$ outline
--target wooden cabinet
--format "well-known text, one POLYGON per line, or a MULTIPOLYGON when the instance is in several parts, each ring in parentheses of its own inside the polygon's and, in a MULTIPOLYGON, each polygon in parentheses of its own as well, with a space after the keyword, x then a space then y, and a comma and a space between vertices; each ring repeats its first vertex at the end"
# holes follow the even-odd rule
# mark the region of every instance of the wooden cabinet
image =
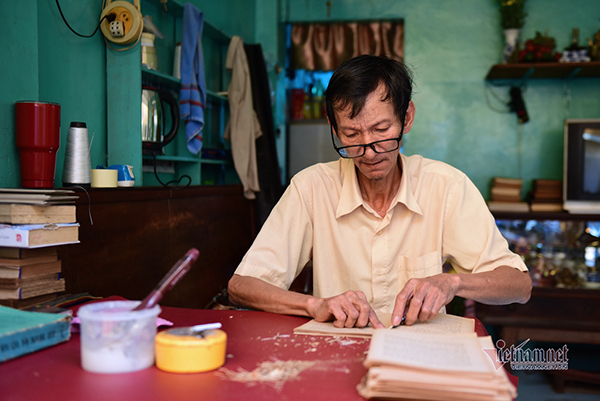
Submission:
POLYGON ((160 305, 203 308, 222 290, 226 288, 229 279, 247 251, 256 235, 253 202, 244 198, 241 185, 223 185, 219 186, 194 186, 182 191, 172 191, 161 188, 93 189, 87 191, 77 188, 77 220, 80 224, 80 243, 58 247, 66 285, 66 292, 70 294, 87 293, 91 295, 104 297, 116 295, 131 299, 143 299, 156 285, 176 261, 193 246, 200 251, 200 256, 190 271, 164 298, 160 305))
MULTIPOLYGON (((478 304, 476 308, 477 317, 485 324, 496 326, 500 329, 499 336, 510 345, 529 338, 535 341, 586 343, 600 344, 600 289, 590 288, 584 284, 569 288, 553 281, 547 282, 547 286, 534 286, 530 300, 527 304, 489 305, 478 304)), ((572 262, 578 257, 579 267, 596 268, 600 267, 600 256, 597 251, 600 247, 597 236, 600 225, 600 215, 572 214, 562 212, 558 213, 494 213, 498 226, 513 248, 515 244, 524 239, 530 244, 520 244, 520 249, 515 249, 527 260, 525 253, 533 252, 548 257, 548 253, 561 254, 572 262), (586 249, 592 247, 596 252, 591 260, 586 259, 586 249)), ((572 263, 564 263, 562 268, 570 268, 572 263)), ((533 266, 527 262, 532 275, 533 266)))
MULTIPOLYGON (((571 287, 558 287, 554 285, 533 287, 530 300, 525 304, 493 305, 475 304, 476 317, 489 327, 495 327, 497 339, 503 339, 507 347, 518 346, 528 339, 534 342, 565 344, 570 350, 573 344, 600 344, 600 289, 589 288, 584 281, 583 285, 571 287)), ((499 227, 511 222, 516 226, 524 227, 526 232, 519 238, 527 238, 527 233, 535 232, 537 227, 546 227, 556 236, 547 232, 540 236, 533 234, 529 238, 530 244, 540 251, 560 253, 571 259, 564 263, 562 268, 571 268, 576 258, 581 258, 582 253, 585 265, 600 268, 600 260, 598 236, 600 229, 600 215, 571 214, 563 212, 558 213, 494 213, 499 227), (592 248, 594 255, 589 256, 588 248, 592 248), (531 244, 541 239, 541 243, 531 244)), ((587 369, 578 356, 570 361, 568 371, 552 371, 552 382, 556 392, 564 392, 565 381, 581 381, 600 385, 600 374, 575 368, 587 369)), ((519 232, 516 230, 506 236, 512 245, 518 240, 519 232)), ((581 268, 581 259, 576 262, 581 268)))
POLYGON ((516 346, 522 341, 529 339, 534 341, 576 343, 600 344, 600 322, 597 317, 600 316, 600 290, 576 288, 534 287, 530 301, 526 304, 494 305, 476 304, 476 316, 486 325, 497 326, 500 330, 499 337, 503 339, 509 347, 512 343, 516 346))
POLYGON ((600 323, 597 318, 600 313, 600 289, 594 289, 585 282, 585 274, 578 285, 568 287, 558 279, 561 269, 572 269, 575 276, 581 277, 582 270, 593 271, 600 266, 600 260, 598 234, 600 230, 600 215, 586 214, 571 214, 563 212, 551 213, 503 213, 495 212, 494 216, 502 234, 507 238, 512 249, 524 258, 534 281, 534 286, 530 301, 525 305, 515 304, 498 306, 492 305, 477 305, 477 316, 483 323, 498 326, 501 330, 501 336, 510 344, 529 338, 545 341, 567 341, 600 343, 600 323), (552 269, 553 276, 541 283, 536 283, 540 258, 545 258, 546 269, 552 269))
MULTIPOLYGON (((139 44, 128 50, 116 51, 107 46, 107 165, 118 164, 133 165, 137 186, 161 185, 155 177, 154 168, 156 163, 158 176, 163 183, 188 175, 192 185, 207 184, 228 184, 239 183, 230 155, 230 144, 222 136, 228 117, 228 102, 224 92, 229 83, 229 74, 225 68, 225 59, 230 38, 205 20, 202 39, 208 97, 205 109, 205 125, 203 131, 203 151, 196 156, 187 150, 185 135, 185 125, 182 121, 175 139, 165 147, 165 154, 154 157, 142 154, 141 135, 141 96, 142 84, 169 90, 175 97, 179 98, 180 80, 172 76, 174 50, 177 43, 181 42, 183 23, 183 2, 172 0, 168 2, 168 10, 166 13, 158 1, 141 0, 142 15, 151 17, 155 26, 164 34, 165 39, 155 38, 155 45, 158 61, 157 71, 141 66, 141 48, 139 44)), ((182 185, 188 184, 186 180, 181 180, 182 185)), ((168 119, 165 126, 170 126, 168 119)))

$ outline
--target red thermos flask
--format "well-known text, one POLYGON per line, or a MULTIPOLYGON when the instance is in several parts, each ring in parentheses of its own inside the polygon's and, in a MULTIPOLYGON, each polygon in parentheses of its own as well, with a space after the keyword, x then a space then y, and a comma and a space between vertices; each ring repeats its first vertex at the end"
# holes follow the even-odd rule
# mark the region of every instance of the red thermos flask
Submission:
POLYGON ((56 153, 60 147, 61 109, 59 104, 50 102, 18 101, 15 105, 15 124, 16 144, 19 154, 21 178, 21 185, 25 188, 53 188, 54 184, 56 165, 56 153))

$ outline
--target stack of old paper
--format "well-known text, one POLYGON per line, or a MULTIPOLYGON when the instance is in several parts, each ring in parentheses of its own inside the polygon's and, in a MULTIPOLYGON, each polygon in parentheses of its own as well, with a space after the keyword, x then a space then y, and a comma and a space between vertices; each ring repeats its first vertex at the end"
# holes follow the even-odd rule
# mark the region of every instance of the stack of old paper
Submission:
POLYGON ((417 400, 459 400, 496 401, 511 400, 516 397, 516 390, 502 368, 497 369, 492 360, 496 355, 496 350, 490 337, 478 337, 474 330, 474 320, 466 318, 440 313, 434 319, 408 326, 391 327, 391 315, 380 314, 379 318, 388 329, 375 329, 370 325, 364 328, 335 328, 331 322, 324 323, 312 320, 294 330, 294 334, 353 336, 372 337, 369 350, 364 364, 368 369, 368 373, 358 387, 359 393, 366 398, 404 399, 417 400))
POLYGON ((369 371, 357 390, 365 398, 436 400, 464 400, 490 401, 513 400, 516 396, 516 391, 503 369, 496 369, 491 358, 495 356, 495 349, 490 337, 477 337, 476 333, 435 334, 399 329, 374 331, 365 364, 369 371))

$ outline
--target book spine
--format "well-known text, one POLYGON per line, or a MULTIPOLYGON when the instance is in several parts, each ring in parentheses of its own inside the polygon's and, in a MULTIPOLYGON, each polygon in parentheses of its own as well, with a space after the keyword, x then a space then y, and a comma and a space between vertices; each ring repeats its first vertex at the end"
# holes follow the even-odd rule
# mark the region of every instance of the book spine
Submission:
POLYGON ((515 186, 520 187, 522 184, 522 179, 514 179, 508 178, 496 177, 493 181, 495 185, 504 186, 515 186))
POLYGON ((0 362, 3 362, 56 344, 70 339, 70 319, 63 320, 40 326, 27 330, 0 336, 0 362))
POLYGON ((521 192, 521 190, 517 188, 510 188, 492 187, 491 189, 491 193, 493 194, 506 195, 515 195, 520 196, 521 192))

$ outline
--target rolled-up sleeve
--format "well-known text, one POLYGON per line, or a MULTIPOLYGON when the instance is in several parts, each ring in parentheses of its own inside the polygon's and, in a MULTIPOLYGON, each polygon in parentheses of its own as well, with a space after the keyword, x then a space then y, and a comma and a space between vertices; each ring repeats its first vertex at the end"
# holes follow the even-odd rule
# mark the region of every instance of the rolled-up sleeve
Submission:
POLYGON ((500 266, 508 266, 524 271, 528 271, 520 256, 510 251, 506 240, 500 232, 491 213, 479 191, 468 177, 464 176, 462 180, 457 183, 450 194, 445 212, 445 220, 443 238, 444 254, 451 262, 457 271, 474 273, 491 271, 500 266))
POLYGON ((312 254, 313 228, 310 202, 304 199, 296 182, 293 180, 269 216, 251 247, 242 260, 235 273, 239 275, 256 277, 268 283, 284 289, 288 289, 310 259, 312 254))

